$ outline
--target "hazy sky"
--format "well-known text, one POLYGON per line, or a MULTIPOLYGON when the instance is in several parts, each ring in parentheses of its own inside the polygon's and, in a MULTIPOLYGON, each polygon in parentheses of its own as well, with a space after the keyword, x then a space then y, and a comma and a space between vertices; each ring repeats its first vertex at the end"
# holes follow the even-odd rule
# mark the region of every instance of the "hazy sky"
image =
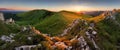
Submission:
POLYGON ((46 9, 54 11, 67 10, 72 11, 76 11, 91 10, 110 10, 116 8, 116 9, 120 8, 120 0, 0 0, 0 8, 9 8, 19 10, 25 10, 40 9, 46 9))

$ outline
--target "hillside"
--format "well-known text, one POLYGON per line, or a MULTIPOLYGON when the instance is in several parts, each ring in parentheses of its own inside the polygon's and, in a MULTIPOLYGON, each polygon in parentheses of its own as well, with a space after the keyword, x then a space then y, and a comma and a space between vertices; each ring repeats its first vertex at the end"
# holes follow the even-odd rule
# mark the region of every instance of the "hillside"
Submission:
POLYGON ((0 36, 4 34, 5 35, 9 35, 9 33, 15 33, 19 31, 19 26, 18 26, 15 24, 8 25, 6 24, 2 21, 0 21, 0 29, 1 27, 0 32, 0 36))
POLYGON ((10 38, 11 38, 9 42, 4 41, 6 40, 1 40, 2 38, 0 40, 0 50, 13 50, 17 45, 17 47, 27 45, 37 45, 41 44, 41 46, 36 46, 41 48, 41 50, 55 50, 53 49, 60 50, 70 49, 74 50, 74 49, 78 50, 82 49, 93 50, 117 50, 119 48, 120 44, 120 28, 119 30, 120 24, 120 12, 118 10, 114 11, 108 11, 104 12, 101 14, 95 17, 89 16, 91 15, 82 14, 78 14, 74 12, 66 11, 54 12, 46 10, 32 10, 32 11, 16 14, 16 18, 13 19, 18 19, 14 22, 17 24, 5 24, 4 22, 0 21, 0 28, 3 28, 1 29, 0 30, 0 37, 2 37, 6 36, 10 38), (55 44, 56 48, 53 48, 53 47, 55 44), (12 38, 11 35, 14 35, 12 38), (60 45, 58 44, 62 44, 62 46, 60 45), (68 48, 71 47, 72 45, 72 48, 68 48), (81 47, 84 46, 83 48, 81 47))
POLYGON ((99 30, 101 38, 103 38, 102 42, 103 41, 104 41, 103 45, 107 45, 106 46, 106 48, 111 48, 109 49, 107 50, 111 50, 110 49, 116 50, 115 48, 120 48, 116 46, 120 46, 119 42, 120 44, 119 38, 120 40, 120 27, 119 29, 120 25, 119 23, 120 23, 119 19, 120 21, 120 14, 119 16, 120 12, 116 11, 111 13, 109 14, 111 15, 107 15, 105 19, 97 23, 97 29, 99 30), (105 43, 106 43, 107 44, 105 44, 105 43), (109 45, 109 46, 108 47, 108 45, 109 45))
POLYGON ((63 30, 71 23, 76 19, 81 18, 83 17, 80 17, 85 15, 79 15, 73 12, 66 11, 56 12, 52 12, 45 10, 34 10, 32 11, 19 14, 18 15, 19 19, 20 17, 19 21, 16 22, 17 24, 22 25, 30 25, 34 26, 39 30, 44 33, 49 33, 53 35, 55 34, 56 35, 62 33, 63 30))

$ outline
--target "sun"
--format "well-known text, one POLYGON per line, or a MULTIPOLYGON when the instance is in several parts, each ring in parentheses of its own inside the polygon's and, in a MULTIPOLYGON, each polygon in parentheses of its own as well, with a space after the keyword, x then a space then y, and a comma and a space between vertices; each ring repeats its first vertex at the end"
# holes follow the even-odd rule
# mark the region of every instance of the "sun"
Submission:
POLYGON ((78 12, 82 11, 80 9, 76 9, 77 13, 78 12))
POLYGON ((81 7, 79 6, 74 6, 73 9, 74 7, 74 11, 78 12, 81 11, 81 7))
POLYGON ((73 9, 74 7, 74 11, 78 12, 86 10, 88 10, 89 7, 85 6, 74 6, 73 9))

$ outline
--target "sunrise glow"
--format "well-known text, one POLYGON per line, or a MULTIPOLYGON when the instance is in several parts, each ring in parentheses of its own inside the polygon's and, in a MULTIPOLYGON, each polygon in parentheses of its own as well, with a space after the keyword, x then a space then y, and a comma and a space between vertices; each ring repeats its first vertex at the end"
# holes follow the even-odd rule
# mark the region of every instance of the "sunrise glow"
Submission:
POLYGON ((3 0, 1 1, 0 2, 0 8, 4 8, 18 10, 26 10, 41 9, 45 9, 53 11, 61 11, 62 10, 73 11, 77 12, 82 11, 87 11, 102 10, 111 10, 115 8, 120 8, 120 7, 114 5, 120 5, 119 1, 117 0, 118 1, 109 0, 112 2, 105 1, 101 0, 103 1, 97 0, 92 0, 94 1, 90 0, 68 0, 70 1, 66 0, 41 0, 37 1, 31 0, 27 1, 29 0, 3 0))

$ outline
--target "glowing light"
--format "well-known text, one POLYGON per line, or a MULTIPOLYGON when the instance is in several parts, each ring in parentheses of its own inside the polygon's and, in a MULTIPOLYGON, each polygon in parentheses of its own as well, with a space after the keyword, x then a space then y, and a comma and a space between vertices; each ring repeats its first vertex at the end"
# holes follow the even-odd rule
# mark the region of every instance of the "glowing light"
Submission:
POLYGON ((74 11, 79 12, 81 11, 88 10, 89 7, 85 6, 75 6, 73 7, 74 11))
POLYGON ((74 6, 75 11, 79 12, 80 10, 81 12, 81 7, 80 6, 76 6, 75 8, 74 6))

